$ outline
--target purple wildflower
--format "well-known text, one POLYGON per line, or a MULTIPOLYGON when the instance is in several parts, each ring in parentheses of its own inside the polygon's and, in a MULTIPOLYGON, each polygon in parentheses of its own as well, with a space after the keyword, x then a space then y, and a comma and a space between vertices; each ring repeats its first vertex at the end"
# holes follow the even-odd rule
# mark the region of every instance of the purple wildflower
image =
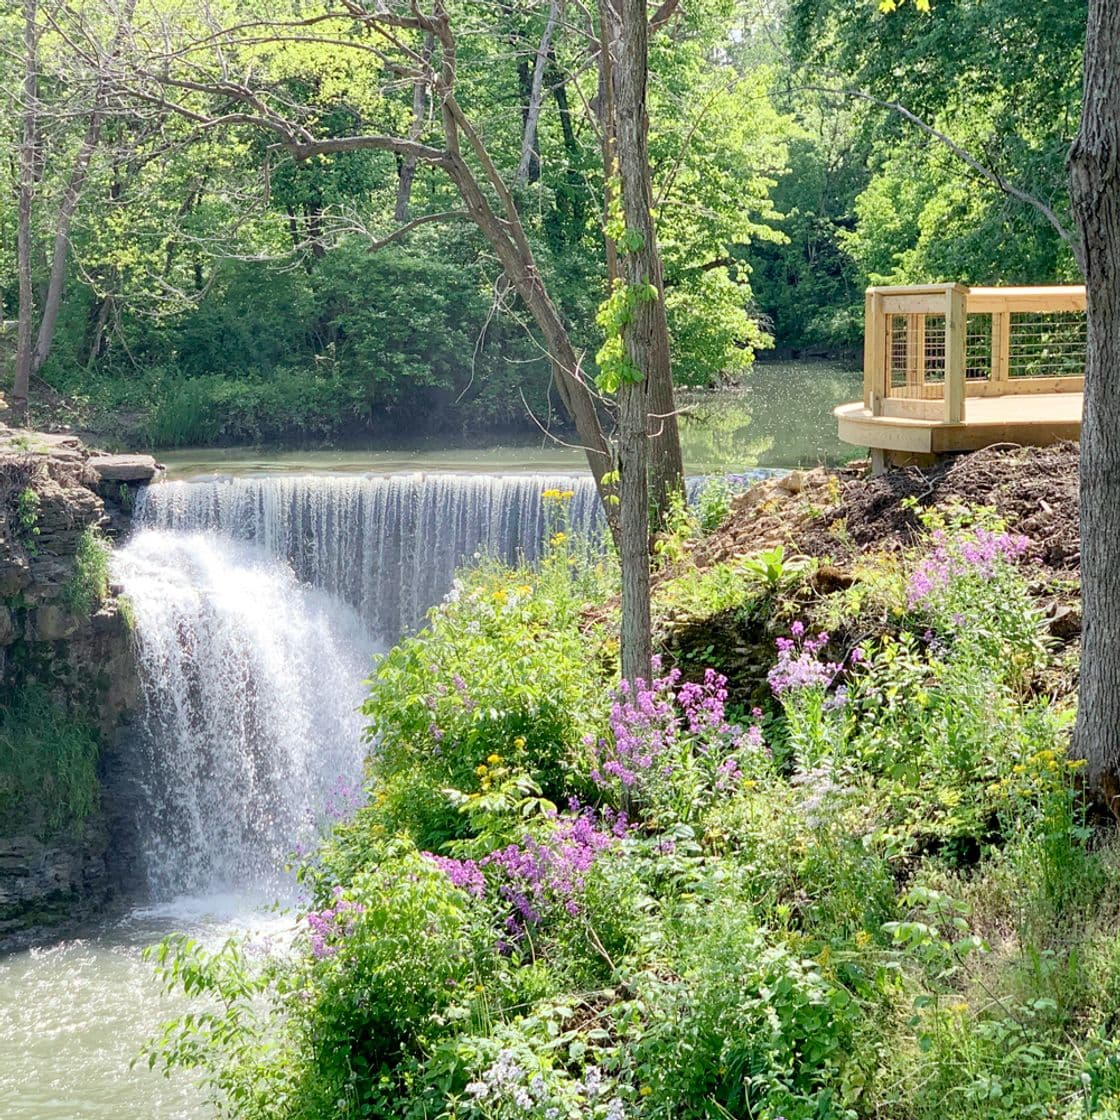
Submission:
POLYGON ((319 960, 335 955, 338 951, 342 940, 347 936, 358 916, 364 912, 364 907, 357 903, 342 898, 342 887, 335 887, 333 905, 318 911, 311 911, 305 916, 310 930, 310 942, 313 955, 319 960))
MULTIPOLYGON (((818 655, 829 641, 829 635, 823 632, 814 637, 809 637, 798 643, 790 638, 778 638, 776 642, 778 653, 777 662, 767 675, 772 691, 777 695, 796 690, 812 688, 829 688, 842 667, 839 663, 818 660, 818 655)), ((805 633, 804 625, 795 622, 791 628, 791 633, 798 637, 805 633)))
POLYGON ((1030 543, 1028 537, 980 528, 955 538, 949 537, 944 530, 938 530, 931 535, 934 547, 918 564, 911 576, 907 590, 909 606, 914 608, 945 588, 955 579, 971 575, 990 579, 1001 563, 1014 562, 1022 557, 1030 543))
POLYGON ((477 898, 482 898, 485 892, 485 880, 478 863, 471 860, 460 860, 428 852, 421 853, 444 872, 453 885, 477 898))

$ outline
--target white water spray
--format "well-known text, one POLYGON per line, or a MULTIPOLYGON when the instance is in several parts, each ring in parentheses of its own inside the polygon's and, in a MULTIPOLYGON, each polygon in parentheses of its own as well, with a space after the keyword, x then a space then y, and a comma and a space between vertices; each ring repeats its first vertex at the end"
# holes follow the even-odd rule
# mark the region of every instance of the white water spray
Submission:
POLYGON ((280 868, 295 845, 310 838, 331 804, 360 782, 363 753, 360 706, 374 642, 353 610, 320 590, 298 582, 288 565, 253 545, 207 535, 143 529, 113 557, 114 574, 131 602, 145 702, 135 778, 144 801, 139 827, 148 884, 154 897, 279 883, 280 868))

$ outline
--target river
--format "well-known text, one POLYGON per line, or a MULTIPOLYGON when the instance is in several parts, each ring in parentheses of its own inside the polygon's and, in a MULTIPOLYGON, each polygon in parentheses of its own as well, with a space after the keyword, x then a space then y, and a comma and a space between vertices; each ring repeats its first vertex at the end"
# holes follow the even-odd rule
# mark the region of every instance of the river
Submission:
MULTIPOLYGON (((340 788, 352 789, 360 774, 360 683, 373 652, 416 622, 445 589, 454 566, 480 549, 499 555, 532 554, 543 525, 538 492, 549 480, 569 479, 581 524, 591 525, 595 507, 578 450, 537 442, 475 449, 424 446, 313 451, 209 450, 165 453, 170 479, 141 503, 136 533, 114 559, 114 570, 136 607, 147 703, 136 747, 136 780, 149 798, 147 890, 154 900, 58 944, 0 958, 0 1115, 6 1120, 201 1120, 210 1115, 200 1090, 183 1076, 168 1080, 132 1060, 178 1006, 162 996, 142 949, 173 929, 214 944, 240 930, 286 939, 296 919, 266 910, 262 900, 295 893, 277 869, 285 842, 295 844, 308 822, 323 824, 340 788)), ((685 466, 694 475, 840 461, 853 453, 837 441, 830 408, 859 395, 859 373, 825 363, 759 364, 740 390, 682 395, 685 466)))

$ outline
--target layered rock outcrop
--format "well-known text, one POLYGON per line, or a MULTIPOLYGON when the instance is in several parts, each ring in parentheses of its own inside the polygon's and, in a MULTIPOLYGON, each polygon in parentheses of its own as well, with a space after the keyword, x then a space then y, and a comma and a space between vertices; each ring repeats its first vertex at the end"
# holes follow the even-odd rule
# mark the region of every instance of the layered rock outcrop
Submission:
MULTIPOLYGON (((19 718, 21 697, 34 693, 97 739, 101 748, 98 770, 102 778, 111 765, 111 747, 120 726, 139 700, 127 608, 101 570, 89 571, 91 547, 102 549, 127 527, 136 489, 153 477, 159 468, 149 456, 105 456, 85 448, 76 437, 13 431, 0 425, 0 706, 7 711, 8 725, 0 724, 0 807, 4 807, 5 781, 11 787, 22 760, 10 756, 37 730, 11 725, 19 718)), ((71 821, 50 802, 51 790, 43 790, 42 804, 9 804, 16 798, 8 789, 8 812, 0 814, 0 949, 42 939, 54 928, 83 921, 105 904, 114 890, 109 868, 108 799, 102 790, 93 790, 92 809, 71 821)))

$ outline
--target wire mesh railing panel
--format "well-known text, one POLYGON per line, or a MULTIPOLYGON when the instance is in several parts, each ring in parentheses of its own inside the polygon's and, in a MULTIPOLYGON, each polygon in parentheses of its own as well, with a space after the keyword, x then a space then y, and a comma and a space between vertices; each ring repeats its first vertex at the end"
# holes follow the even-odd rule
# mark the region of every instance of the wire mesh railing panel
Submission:
POLYGON ((941 315, 917 314, 893 314, 887 316, 887 354, 889 395, 894 398, 937 399, 942 395, 945 372, 945 317, 941 315))
POLYGON ((966 380, 976 381, 989 379, 992 373, 993 363, 993 316, 989 313, 968 314, 966 322, 965 373, 966 380))
POLYGON ((1021 312, 1011 314, 1009 377, 1013 379, 1052 377, 1079 377, 1084 375, 1086 348, 1086 316, 1080 312, 1021 312))
POLYGON ((887 319, 887 334, 888 385, 892 396, 898 390, 905 390, 908 383, 908 375, 910 364, 910 355, 913 349, 911 334, 911 317, 906 315, 889 315, 887 319))
POLYGON ((936 391, 933 395, 940 396, 945 378, 946 360, 946 321, 944 315, 925 315, 924 320, 924 383, 936 386, 936 391))

